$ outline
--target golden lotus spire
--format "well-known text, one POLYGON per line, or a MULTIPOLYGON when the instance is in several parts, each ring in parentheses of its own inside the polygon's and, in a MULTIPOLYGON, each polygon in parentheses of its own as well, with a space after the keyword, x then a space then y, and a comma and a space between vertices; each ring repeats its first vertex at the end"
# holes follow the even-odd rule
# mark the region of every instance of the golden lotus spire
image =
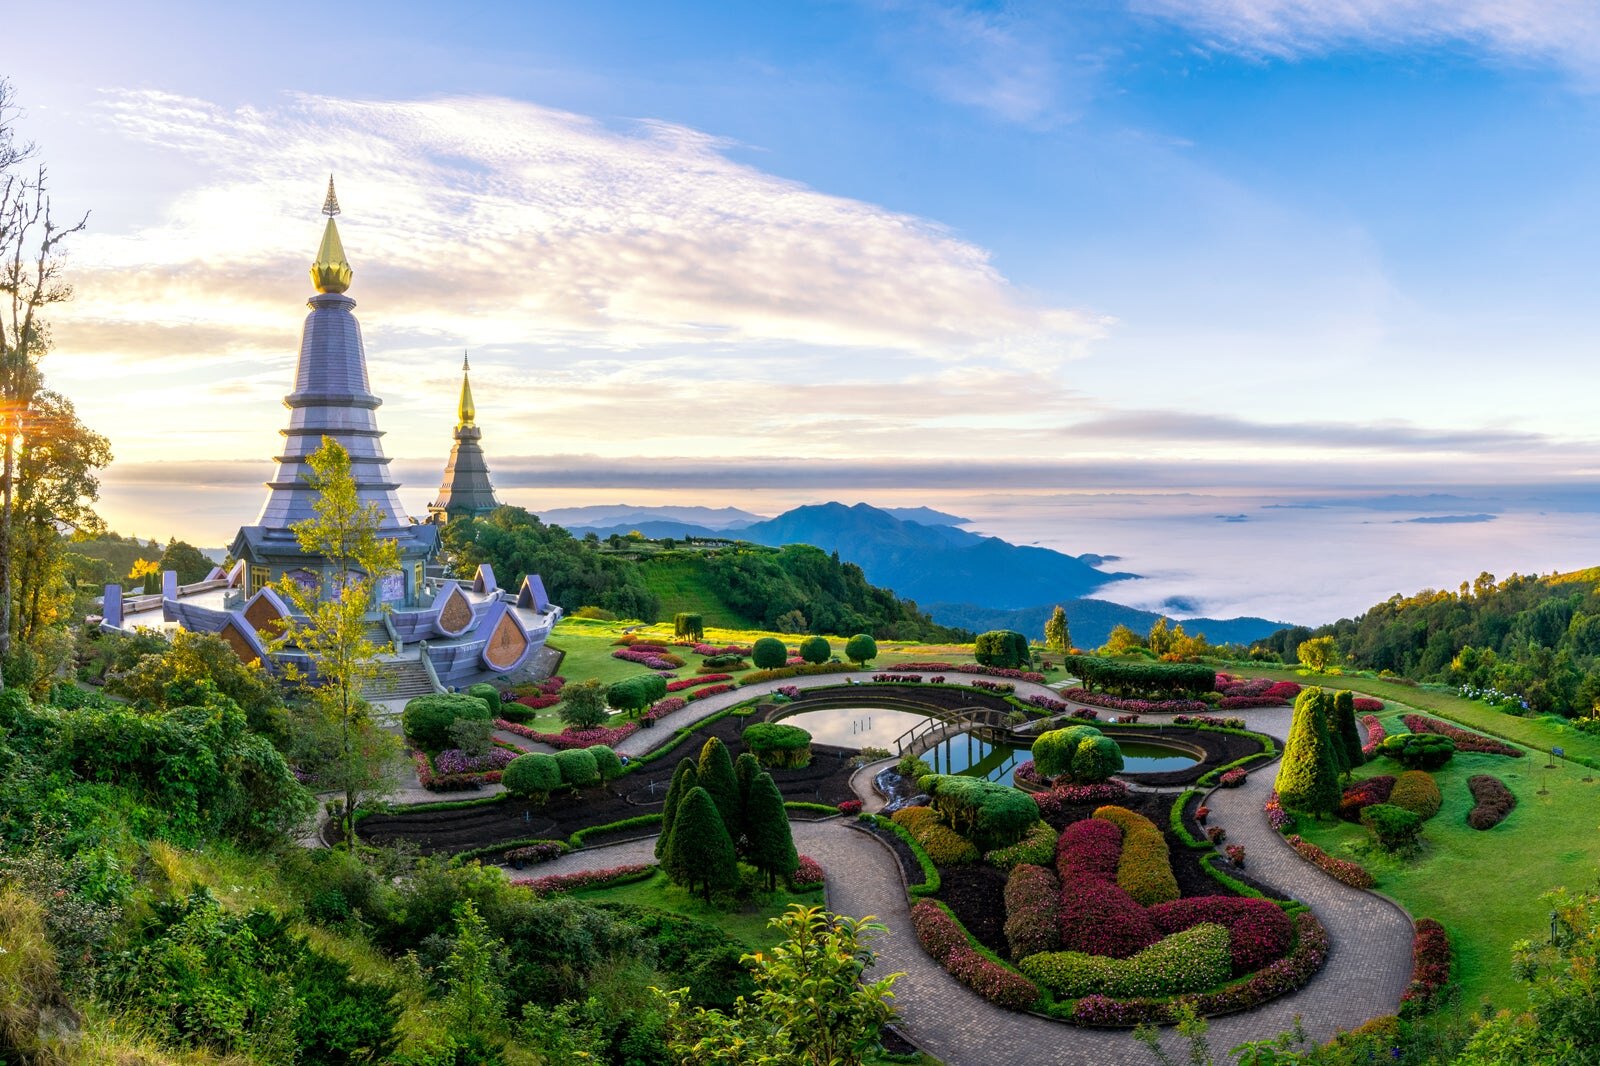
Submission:
POLYGON ((310 270, 314 287, 321 293, 344 293, 349 287, 353 272, 346 258, 334 219, 340 212, 332 177, 330 173, 328 188, 322 211, 328 218, 316 259, 310 270))
POLYGON ((470 364, 464 350, 463 361, 463 382, 458 407, 458 420, 457 429, 472 427, 475 423, 475 408, 470 386, 469 374, 470 364))

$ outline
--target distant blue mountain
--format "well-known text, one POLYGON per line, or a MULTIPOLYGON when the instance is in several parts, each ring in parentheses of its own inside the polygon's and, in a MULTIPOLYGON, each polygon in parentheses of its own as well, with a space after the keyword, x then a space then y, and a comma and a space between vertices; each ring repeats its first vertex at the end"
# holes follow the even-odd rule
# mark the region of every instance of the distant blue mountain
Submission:
MULTIPOLYGON (((1122 624, 1143 635, 1163 615, 1098 599, 1083 598, 1059 601, 1067 615, 1070 634, 1075 645, 1081 648, 1095 647, 1104 644, 1114 626, 1122 624)), ((1042 641, 1045 622, 1054 610, 1055 603, 1016 610, 993 609, 966 603, 918 604, 939 623, 980 632, 992 629, 1011 629, 1042 641)), ((1168 614, 1169 621, 1180 622, 1190 635, 1203 633, 1212 644, 1252 642, 1270 635, 1291 624, 1257 617, 1242 617, 1230 619, 1194 618, 1174 618, 1168 614)))
POLYGON ((835 502, 796 508, 772 519, 744 527, 735 535, 753 542, 776 546, 800 542, 838 553, 843 560, 861 566, 869 582, 894 589, 897 594, 920 603, 968 603, 990 608, 1016 609, 1048 601, 1075 599, 1113 582, 1138 575, 1103 572, 1081 559, 1045 548, 1013 545, 998 538, 982 536, 947 525, 929 525, 905 520, 863 503, 850 506, 835 502))

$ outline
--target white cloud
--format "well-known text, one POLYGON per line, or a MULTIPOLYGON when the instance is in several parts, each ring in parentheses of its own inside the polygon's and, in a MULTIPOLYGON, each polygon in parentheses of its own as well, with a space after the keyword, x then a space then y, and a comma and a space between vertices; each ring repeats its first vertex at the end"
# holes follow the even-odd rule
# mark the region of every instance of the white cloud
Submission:
POLYGON ((1158 15, 1215 37, 1217 44, 1273 56, 1293 57, 1353 44, 1399 45, 1417 43, 1464 42, 1505 57, 1554 60, 1578 72, 1592 75, 1600 65, 1600 7, 1591 0, 1130 0, 1134 11, 1158 15))

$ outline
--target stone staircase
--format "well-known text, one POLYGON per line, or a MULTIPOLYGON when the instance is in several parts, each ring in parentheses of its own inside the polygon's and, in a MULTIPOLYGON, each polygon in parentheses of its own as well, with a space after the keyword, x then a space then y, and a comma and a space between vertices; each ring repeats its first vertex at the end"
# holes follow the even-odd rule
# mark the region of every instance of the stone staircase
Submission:
POLYGON ((431 679, 418 657, 401 659, 387 659, 382 662, 383 673, 363 689, 362 696, 368 700, 408 700, 416 696, 432 694, 435 690, 431 679))

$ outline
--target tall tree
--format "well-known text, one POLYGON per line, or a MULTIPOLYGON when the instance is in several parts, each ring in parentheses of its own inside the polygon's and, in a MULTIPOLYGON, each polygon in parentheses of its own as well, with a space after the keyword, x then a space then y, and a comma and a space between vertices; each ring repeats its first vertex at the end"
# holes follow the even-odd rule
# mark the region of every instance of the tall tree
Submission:
POLYGON ((1303 690, 1297 699, 1292 720, 1275 783, 1282 804, 1286 809, 1312 814, 1319 817, 1336 809, 1341 795, 1338 782, 1339 771, 1325 711, 1328 695, 1319 687, 1310 687, 1303 690))
POLYGON ((1044 627, 1045 642, 1047 650, 1065 654, 1071 650, 1070 635, 1067 616, 1063 607, 1057 604, 1044 627))
POLYGON ((688 791, 677 810, 664 864, 670 878, 693 891, 696 885, 702 886, 705 900, 709 903, 713 889, 729 887, 738 881, 737 860, 733 844, 715 802, 705 788, 697 786, 688 791))
POLYGON ((10 659, 12 648, 14 517, 19 452, 28 431, 27 418, 42 383, 37 364, 50 347, 49 329, 43 313, 47 307, 70 299, 73 289, 62 280, 62 243, 86 227, 87 213, 74 225, 59 225, 54 222, 45 166, 28 164, 37 152, 31 143, 17 141, 15 128, 18 111, 10 81, 0 78, 0 429, 0 664, 10 659))
POLYGON ((1348 774, 1351 770, 1364 764, 1365 758, 1362 748, 1362 741, 1354 713, 1354 696, 1350 690, 1340 690, 1333 696, 1331 730, 1334 735, 1336 747, 1340 751, 1342 772, 1348 774))
POLYGON ((748 840, 748 859, 751 864, 766 874, 768 889, 774 888, 778 876, 789 877, 798 867, 798 858, 787 813, 781 794, 769 772, 760 772, 751 783, 748 808, 745 813, 745 829, 748 840))
POLYGON ((308 655, 315 670, 312 708, 335 741, 326 784, 343 794, 342 825, 346 841, 355 842, 355 809, 362 798, 388 788, 387 768, 399 755, 400 741, 374 724, 362 694, 364 687, 379 676, 381 648, 366 636, 377 582, 400 567, 396 542, 378 535, 381 519, 375 504, 362 504, 351 472, 349 455, 335 439, 324 437, 322 445, 307 458, 310 482, 317 493, 313 516, 292 526, 301 550, 327 561, 320 580, 305 584, 287 577, 276 586, 294 609, 273 647, 293 647, 308 655))
POLYGON ((738 785, 731 758, 727 749, 720 739, 713 737, 707 740, 702 748, 697 766, 698 784, 708 792, 715 803, 723 823, 730 835, 738 832, 742 817, 738 785))
POLYGON ((695 762, 685 756, 679 763, 672 776, 664 800, 661 828, 654 850, 657 860, 664 859, 668 851, 671 833, 679 806, 687 792, 699 784, 695 762))

